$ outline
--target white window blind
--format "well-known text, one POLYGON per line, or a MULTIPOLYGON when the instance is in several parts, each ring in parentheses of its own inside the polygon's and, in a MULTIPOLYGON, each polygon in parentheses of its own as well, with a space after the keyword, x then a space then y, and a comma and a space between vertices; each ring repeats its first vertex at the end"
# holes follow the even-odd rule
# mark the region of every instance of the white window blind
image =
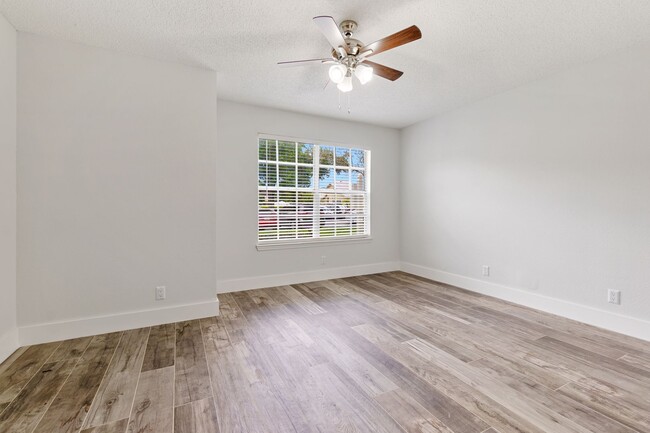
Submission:
POLYGON ((258 244, 306 242, 331 239, 365 237, 369 236, 370 226, 369 198, 370 182, 370 151, 351 147, 281 139, 261 135, 258 140, 258 244))

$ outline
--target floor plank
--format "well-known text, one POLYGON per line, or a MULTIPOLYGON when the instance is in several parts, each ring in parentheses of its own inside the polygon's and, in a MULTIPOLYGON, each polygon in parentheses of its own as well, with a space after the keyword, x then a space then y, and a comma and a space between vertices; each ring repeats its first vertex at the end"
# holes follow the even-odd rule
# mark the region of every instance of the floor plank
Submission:
POLYGON ((144 360, 142 370, 144 372, 155 369, 167 367, 174 365, 175 347, 175 328, 174 324, 166 324, 155 326, 151 328, 144 360))
POLYGON ((571 420, 590 431, 597 431, 602 430, 611 433, 632 433, 636 431, 631 429, 608 417, 562 394, 554 392, 536 383, 529 377, 524 374, 514 371, 499 363, 486 359, 471 363, 474 367, 518 391, 521 394, 545 406, 555 413, 571 420))
POLYGON ((125 433, 127 428, 128 423, 128 419, 123 419, 107 424, 82 430, 81 433, 125 433))
POLYGON ((48 360, 48 362, 54 362, 69 359, 77 359, 81 357, 93 338, 94 337, 90 336, 88 337, 84 337, 63 341, 48 360))
POLYGON ((175 386, 175 399, 174 406, 180 406, 195 401, 201 400, 212 396, 209 376, 201 331, 200 322, 196 320, 187 322, 177 323, 175 328, 176 334, 176 352, 175 369, 176 373, 175 386))
POLYGON ((455 433, 413 399, 409 396, 408 392, 398 389, 375 397, 380 404, 402 427, 408 433, 455 433))
POLYGON ((471 366, 450 356, 444 352, 427 343, 420 340, 414 340, 407 344, 414 352, 439 368, 452 374, 473 387, 479 392, 492 399, 502 406, 507 407, 522 418, 526 419, 534 425, 545 431, 569 433, 577 432, 588 433, 590 432, 578 424, 517 391, 509 391, 504 383, 493 379, 471 366))
POLYGON ((38 423, 56 394, 69 375, 77 361, 72 359, 45 364, 32 378, 0 416, 0 432, 25 433, 31 432, 38 423))
POLYGON ((142 364, 146 347, 146 343, 150 328, 141 328, 136 330, 126 331, 122 334, 121 338, 91 406, 83 428, 99 426, 129 417, 140 371, 142 364))
POLYGON ((333 363, 337 365, 348 374, 350 378, 370 396, 376 396, 399 388, 369 362, 350 348, 342 341, 336 338, 334 334, 326 330, 321 330, 318 335, 318 340, 319 348, 325 351, 333 363))
POLYGON ((205 349, 208 362, 217 410, 220 415, 219 420, 220 430, 224 432, 260 432, 259 423, 255 422, 257 411, 248 386, 240 382, 243 376, 242 369, 236 351, 226 330, 225 317, 201 319, 205 344, 205 349))
POLYGON ((351 385, 351 381, 342 370, 327 364, 320 364, 310 368, 311 375, 317 387, 322 391, 325 398, 325 407, 334 413, 328 418, 333 419, 342 418, 344 427, 335 424, 336 428, 344 431, 353 428, 361 432, 376 433, 383 433, 400 432, 401 426, 383 410, 380 405, 360 390, 351 385))
POLYGON ((533 342, 534 345, 544 348, 547 351, 557 353, 568 357, 582 363, 603 367, 610 371, 620 373, 647 385, 650 386, 650 371, 613 359, 607 357, 598 353, 583 349, 550 337, 543 337, 533 342))
POLYGON ((558 392, 624 425, 641 432, 650 432, 650 413, 647 406, 641 408, 627 400, 623 401, 599 389, 590 388, 580 384, 574 383, 570 383, 559 389, 558 392))
POLYGON ((174 367, 167 367, 143 372, 140 376, 132 411, 129 422, 128 431, 135 433, 172 433, 174 377, 174 367))
POLYGON ((23 346, 14 351, 4 362, 0 363, 0 377, 1 379, 4 373, 25 351, 29 349, 30 346, 23 346))
POLYGON ((217 415, 212 397, 202 400, 194 401, 185 405, 181 406, 175 408, 174 427, 174 433, 219 433, 217 415))
POLYGON ((60 344, 59 342, 36 345, 29 347, 17 357, 8 359, 7 366, 2 368, 2 372, 0 375, 0 404, 8 405, 19 393, 22 389, 39 370, 54 352, 60 344))
POLYGON ((82 427, 91 405, 121 337, 122 333, 111 333, 97 336, 93 338, 86 350, 52 403, 50 407, 35 429, 33 433, 70 433, 77 432, 82 427))
POLYGON ((628 364, 645 370, 650 372, 650 356, 646 357, 629 354, 626 354, 617 360, 628 364))
POLYGON ((248 388, 249 398, 254 402, 243 421, 249 430, 254 425, 255 431, 276 432, 298 432, 296 424, 306 427, 300 419, 291 418, 299 415, 294 409, 295 400, 285 398, 286 383, 280 372, 287 366, 276 358, 273 347, 280 347, 284 350, 286 346, 279 346, 284 342, 282 338, 270 343, 264 340, 268 328, 275 328, 273 324, 266 321, 263 312, 262 304, 256 304, 253 300, 254 296, 242 293, 234 294, 233 299, 236 303, 235 309, 245 308, 245 312, 240 315, 245 318, 245 322, 234 322, 226 321, 226 329, 233 337, 233 356, 249 384, 248 388))
POLYGON ((283 286, 279 288, 283 294, 306 312, 313 315, 320 314, 325 312, 320 306, 305 296, 295 288, 292 286, 283 286))

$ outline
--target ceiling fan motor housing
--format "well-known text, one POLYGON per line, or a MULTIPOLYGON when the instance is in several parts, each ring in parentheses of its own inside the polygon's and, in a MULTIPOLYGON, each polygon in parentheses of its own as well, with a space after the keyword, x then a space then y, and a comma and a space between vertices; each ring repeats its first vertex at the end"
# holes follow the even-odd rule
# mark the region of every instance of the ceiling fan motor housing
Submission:
POLYGON ((356 22, 352 20, 345 20, 340 23, 339 27, 341 31, 341 32, 346 39, 351 37, 356 30, 358 26, 356 22))
MULTIPOLYGON (((348 55, 356 56, 364 45, 361 41, 352 38, 352 36, 356 30, 358 26, 356 22, 352 20, 345 20, 340 23, 339 28, 345 40, 347 46, 344 47, 348 55)), ((334 59, 339 60, 343 57, 342 54, 335 49, 332 50, 332 55, 334 59)))

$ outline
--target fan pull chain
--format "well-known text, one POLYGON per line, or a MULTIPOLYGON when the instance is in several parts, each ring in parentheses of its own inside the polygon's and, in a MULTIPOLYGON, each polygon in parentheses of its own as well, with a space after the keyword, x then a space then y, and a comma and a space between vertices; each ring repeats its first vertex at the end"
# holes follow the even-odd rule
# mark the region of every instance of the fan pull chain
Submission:
MULTIPOLYGON (((347 94, 347 113, 350 114, 351 114, 351 96, 349 91, 347 94)), ((341 93, 342 93, 339 89, 338 94, 338 107, 339 111, 340 111, 342 107, 341 102, 341 93)))

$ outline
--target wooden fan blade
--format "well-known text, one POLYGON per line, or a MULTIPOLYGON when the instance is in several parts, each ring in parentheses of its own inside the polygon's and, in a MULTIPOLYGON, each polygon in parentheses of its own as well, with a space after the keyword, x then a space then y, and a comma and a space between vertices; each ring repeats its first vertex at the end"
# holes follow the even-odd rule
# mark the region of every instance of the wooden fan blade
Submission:
POLYGON ((323 58, 321 59, 313 59, 293 61, 278 62, 278 66, 285 67, 304 66, 318 64, 322 64, 330 62, 333 62, 333 59, 323 58))
POLYGON ((403 72, 383 65, 366 60, 362 63, 373 68, 373 74, 389 80, 394 81, 401 77, 403 74, 403 72))
POLYGON ((339 29, 337 24, 331 16, 318 16, 313 18, 314 23, 315 23, 333 48, 336 49, 340 47, 346 48, 346 43, 339 29))
POLYGON ((379 40, 365 46, 361 50, 361 54, 364 54, 367 50, 372 50, 372 52, 364 56, 366 57, 373 56, 380 53, 400 46, 411 42, 420 39, 422 36, 420 29, 414 25, 405 29, 379 40))

